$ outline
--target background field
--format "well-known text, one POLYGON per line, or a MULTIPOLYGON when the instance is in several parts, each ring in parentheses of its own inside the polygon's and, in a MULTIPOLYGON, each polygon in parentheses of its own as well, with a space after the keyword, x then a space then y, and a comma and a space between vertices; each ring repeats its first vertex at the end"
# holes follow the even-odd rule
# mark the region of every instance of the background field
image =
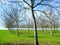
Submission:
MULTIPOLYGON (((30 31, 26 30, 20 30, 19 33, 19 37, 16 36, 16 31, 12 32, 11 32, 7 30, 0 30, 0 45, 17 45, 15 44, 20 45, 34 45, 35 41, 34 40, 34 31, 32 30, 28 30, 30 31)), ((50 31, 46 30, 45 31, 39 30, 38 29, 38 34, 39 44, 42 45, 60 45, 60 30, 56 30, 53 36, 50 35, 50 31)))

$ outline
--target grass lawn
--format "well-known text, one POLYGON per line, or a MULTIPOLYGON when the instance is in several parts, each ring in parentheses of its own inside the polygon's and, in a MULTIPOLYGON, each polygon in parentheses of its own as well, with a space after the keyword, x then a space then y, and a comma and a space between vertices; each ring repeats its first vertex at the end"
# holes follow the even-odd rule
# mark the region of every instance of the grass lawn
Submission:
MULTIPOLYGON (((19 36, 17 37, 15 32, 15 30, 13 35, 13 33, 8 31, 9 30, 0 30, 0 45, 14 45, 18 44, 23 45, 34 45, 35 41, 34 40, 34 31, 33 30, 29 30, 29 33, 28 30, 20 30, 19 32, 19 36)), ((50 31, 45 30, 44 32, 40 30, 38 30, 38 36, 39 44, 42 45, 60 45, 60 30, 56 30, 55 33, 52 33, 55 35, 51 36, 50 35, 50 31)))

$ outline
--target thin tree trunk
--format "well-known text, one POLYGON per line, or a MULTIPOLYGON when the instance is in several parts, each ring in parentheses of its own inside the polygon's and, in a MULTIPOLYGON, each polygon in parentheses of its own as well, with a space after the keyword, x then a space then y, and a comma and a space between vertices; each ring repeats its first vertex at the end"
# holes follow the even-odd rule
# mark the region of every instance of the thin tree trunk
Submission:
POLYGON ((55 23, 54 25, 54 34, 55 32, 55 23))
POLYGON ((36 44, 34 45, 39 45, 38 40, 37 28, 36 20, 34 15, 33 8, 32 6, 31 9, 32 15, 34 22, 34 24, 35 28, 34 26, 35 30, 35 34, 34 37, 35 35, 36 44))
POLYGON ((52 23, 50 23, 51 25, 50 35, 53 36, 52 27, 52 23))
POLYGON ((44 27, 42 25, 42 32, 44 32, 44 27))
POLYGON ((17 25, 17 30, 16 35, 19 36, 18 25, 18 21, 16 21, 17 25))

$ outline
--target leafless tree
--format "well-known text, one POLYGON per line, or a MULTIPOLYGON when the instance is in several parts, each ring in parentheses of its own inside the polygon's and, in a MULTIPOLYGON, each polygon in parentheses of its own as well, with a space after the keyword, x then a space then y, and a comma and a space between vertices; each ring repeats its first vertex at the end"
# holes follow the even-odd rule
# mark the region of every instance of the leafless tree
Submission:
POLYGON ((55 6, 54 4, 54 6, 49 2, 54 2, 55 3, 59 1, 51 0, 47 1, 49 0, 39 0, 39 1, 36 5, 35 1, 37 0, 30 0, 30 4, 27 2, 29 1, 23 0, 31 9, 32 15, 34 21, 35 31, 35 35, 36 45, 40 45, 38 43, 38 38, 37 34, 38 36, 37 31, 37 26, 36 22, 35 15, 34 11, 41 11, 39 12, 43 13, 48 17, 46 13, 48 13, 43 11, 42 11, 38 9, 39 10, 34 10, 35 8, 41 5, 42 6, 46 6, 51 7, 51 8, 56 10, 57 12, 57 9, 55 9, 60 7, 60 6, 55 6), (46 3, 45 4, 45 2, 46 2, 46 3))
MULTIPOLYGON (((35 36, 34 34, 36 43, 34 44, 39 45, 38 40, 37 27, 36 18, 35 17, 35 13, 33 12, 38 11, 41 13, 45 14, 46 17, 48 17, 47 12, 43 11, 45 9, 39 8, 42 7, 43 7, 43 6, 47 8, 48 7, 49 8, 50 6, 52 10, 53 9, 57 11, 59 13, 58 9, 56 8, 60 8, 60 5, 57 6, 57 5, 52 4, 52 3, 59 4, 60 2, 58 3, 58 1, 54 0, 28 0, 30 1, 26 0, 21 1, 28 5, 28 7, 26 6, 27 7, 22 6, 25 8, 31 11, 31 14, 33 18, 35 31, 35 36), (37 10, 36 8, 38 7, 39 5, 39 7, 37 10)), ((11 1, 14 2, 16 3, 16 1, 11 1)))
MULTIPOLYGON (((19 25, 21 24, 18 24, 22 22, 26 19, 25 18, 22 14, 21 16, 20 13, 19 13, 18 14, 18 9, 14 8, 13 6, 11 7, 3 7, 3 4, 2 7, 4 12, 2 16, 3 18, 4 23, 5 21, 6 28, 8 28, 11 32, 11 28, 13 30, 12 28, 16 28, 17 29, 16 34, 18 37, 19 35, 19 25), (9 8, 9 9, 8 10, 8 8, 9 8), (23 19, 22 20, 22 18, 23 18, 23 19)), ((22 11, 20 9, 19 12, 22 11)), ((7 4, 7 6, 8 6, 8 5, 7 4)))

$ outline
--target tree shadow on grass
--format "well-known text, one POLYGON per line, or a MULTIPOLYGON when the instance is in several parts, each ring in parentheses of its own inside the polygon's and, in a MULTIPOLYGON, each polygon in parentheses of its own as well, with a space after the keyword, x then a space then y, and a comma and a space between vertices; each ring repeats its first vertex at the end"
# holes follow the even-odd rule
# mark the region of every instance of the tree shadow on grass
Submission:
POLYGON ((60 37, 60 35, 56 34, 58 35, 54 35, 52 36, 59 37, 60 37))
POLYGON ((5 44, 0 44, 1 45, 35 45, 32 43, 3 43, 5 44))

